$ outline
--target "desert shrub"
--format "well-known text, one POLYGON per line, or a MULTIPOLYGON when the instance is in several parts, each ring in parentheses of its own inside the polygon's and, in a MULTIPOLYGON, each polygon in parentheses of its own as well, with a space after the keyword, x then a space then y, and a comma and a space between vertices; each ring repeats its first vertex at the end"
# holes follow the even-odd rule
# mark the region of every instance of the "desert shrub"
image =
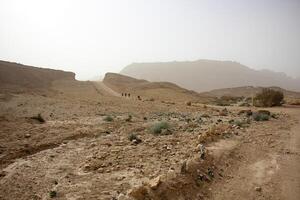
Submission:
POLYGON ((232 123, 237 126, 242 128, 249 127, 250 121, 248 120, 237 120, 232 123))
POLYGON ((114 120, 112 116, 106 116, 104 119, 104 121, 108 122, 112 122, 114 120))
POLYGON ((57 192, 55 191, 50 191, 49 194, 50 198, 55 198, 57 196, 57 192))
POLYGON ((254 101, 254 106, 261 107, 266 107, 281 106, 283 102, 284 96, 282 92, 266 88, 262 90, 263 91, 259 93, 255 96, 254 101))
POLYGON ((162 134, 163 129, 169 129, 170 127, 169 123, 165 121, 160 121, 162 122, 158 122, 152 125, 150 128, 151 133, 156 135, 161 134, 162 134))
POLYGON ((217 106, 230 106, 232 105, 228 102, 220 100, 217 100, 216 103, 217 106))
POLYGON ((253 119, 256 121, 268 121, 270 119, 270 115, 268 115, 264 113, 261 113, 257 112, 253 114, 253 119))
POLYGON ((132 115, 128 115, 128 117, 124 120, 127 122, 131 122, 132 120, 132 115))
POLYGON ((248 117, 252 116, 253 112, 250 110, 242 110, 238 112, 238 115, 243 115, 247 117, 248 117))
POLYGON ((250 107, 251 105, 250 104, 246 102, 243 102, 238 105, 241 107, 250 107))
POLYGON ((191 101, 190 101, 186 102, 187 107, 188 106, 191 106, 192 105, 191 101))
POLYGON ((289 100, 288 103, 290 105, 294 105, 299 106, 300 104, 300 100, 296 99, 297 100, 289 100))
POLYGON ((45 123, 45 120, 40 113, 36 116, 31 117, 31 119, 33 119, 39 121, 41 123, 45 123))
POLYGON ((244 98, 245 97, 241 97, 227 96, 223 96, 220 98, 223 102, 224 101, 231 103, 236 103, 243 100, 244 98))
POLYGON ((267 110, 258 110, 257 112, 261 114, 264 114, 270 116, 271 114, 271 112, 267 110))

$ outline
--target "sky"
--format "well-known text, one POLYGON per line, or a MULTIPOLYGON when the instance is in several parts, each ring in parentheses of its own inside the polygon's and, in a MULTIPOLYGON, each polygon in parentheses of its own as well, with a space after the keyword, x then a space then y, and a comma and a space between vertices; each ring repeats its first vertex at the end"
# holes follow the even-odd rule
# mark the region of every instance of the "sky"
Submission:
POLYGON ((102 75, 107 72, 118 72, 125 66, 135 62, 191 61, 201 59, 225 60, 236 61, 255 69, 268 69, 280 72, 284 72, 293 77, 300 77, 300 0, 153 0, 0 0, 0 59, 35 66, 72 71, 76 73, 76 78, 80 80, 86 80, 102 75))

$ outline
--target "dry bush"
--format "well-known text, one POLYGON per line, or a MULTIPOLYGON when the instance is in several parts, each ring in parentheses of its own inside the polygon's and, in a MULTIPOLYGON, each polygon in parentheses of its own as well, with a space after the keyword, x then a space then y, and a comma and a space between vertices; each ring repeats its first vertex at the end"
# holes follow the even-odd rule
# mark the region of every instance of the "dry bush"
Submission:
POLYGON ((153 134, 158 135, 162 134, 162 133, 164 129, 167 130, 170 128, 170 124, 168 122, 162 121, 160 122, 158 122, 154 124, 150 127, 150 132, 153 134))
POLYGON ((281 106, 283 103, 284 96, 282 92, 266 88, 261 91, 263 92, 258 93, 254 99, 254 106, 259 107, 266 107, 281 106))

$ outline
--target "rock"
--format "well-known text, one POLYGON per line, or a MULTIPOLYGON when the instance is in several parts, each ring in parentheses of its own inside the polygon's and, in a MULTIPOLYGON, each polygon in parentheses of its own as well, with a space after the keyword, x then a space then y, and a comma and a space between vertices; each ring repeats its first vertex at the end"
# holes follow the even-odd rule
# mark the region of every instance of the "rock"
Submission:
POLYGON ((133 139, 132 142, 133 145, 137 145, 141 143, 143 141, 141 139, 137 138, 135 139, 133 139))
POLYGON ((203 144, 199 144, 197 147, 198 150, 200 154, 200 158, 203 159, 205 158, 206 150, 205 146, 203 144))
POLYGON ((220 116, 227 116, 228 115, 228 111, 225 107, 225 109, 221 110, 219 113, 220 116))
POLYGON ((181 174, 185 174, 187 171, 187 160, 185 160, 182 162, 181 169, 181 174))
POLYGON ((97 171, 100 173, 103 173, 104 172, 104 168, 100 167, 100 169, 99 167, 97 171))
POLYGON ((200 143, 205 141, 205 140, 207 137, 207 133, 203 133, 199 135, 198 138, 198 142, 200 142, 200 143))
POLYGON ((144 186, 139 186, 141 187, 134 188, 128 191, 128 195, 132 197, 137 200, 144 200, 146 195, 148 194, 148 191, 146 187, 144 186))
POLYGON ((176 178, 176 174, 175 170, 171 169, 169 169, 167 173, 167 178, 170 179, 175 179, 176 178))
POLYGON ((187 106, 191 106, 193 104, 189 101, 187 102, 186 103, 187 106))
POLYGON ((83 171, 85 172, 89 172, 91 170, 91 166, 87 164, 85 166, 84 164, 83 171))
POLYGON ((255 187, 255 191, 260 192, 262 191, 262 188, 260 187, 255 187))
POLYGON ((27 133, 26 135, 25 133, 25 138, 30 138, 31 136, 31 134, 27 133))
POLYGON ((125 195, 121 193, 120 193, 117 198, 117 200, 126 200, 129 199, 125 196, 127 195, 125 195))
POLYGON ((156 178, 149 181, 149 185, 152 190, 156 190, 159 186, 161 183, 161 176, 160 176, 156 177, 156 178))

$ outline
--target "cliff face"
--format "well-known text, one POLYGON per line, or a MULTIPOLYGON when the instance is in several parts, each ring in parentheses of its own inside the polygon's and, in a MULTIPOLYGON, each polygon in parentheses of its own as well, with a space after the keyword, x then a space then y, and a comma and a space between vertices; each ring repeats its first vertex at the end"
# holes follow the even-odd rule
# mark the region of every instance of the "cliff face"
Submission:
POLYGON ((45 89, 51 86, 51 82, 58 80, 75 80, 75 73, 58 70, 40 68, 13 63, 10 62, 0 61, 0 89, 8 88, 11 90, 15 88, 18 89, 22 88, 31 89, 45 89))
POLYGON ((134 63, 124 68, 121 72, 122 74, 141 79, 145 79, 151 81, 166 81, 174 83, 182 87, 199 92, 209 91, 214 89, 238 87, 251 85, 252 86, 261 86, 265 87, 276 86, 290 90, 300 91, 300 80, 289 77, 283 73, 278 73, 266 70, 262 70, 260 71, 252 69, 236 62, 226 61, 204 60, 198 60, 191 62, 175 62, 153 63, 134 63))

